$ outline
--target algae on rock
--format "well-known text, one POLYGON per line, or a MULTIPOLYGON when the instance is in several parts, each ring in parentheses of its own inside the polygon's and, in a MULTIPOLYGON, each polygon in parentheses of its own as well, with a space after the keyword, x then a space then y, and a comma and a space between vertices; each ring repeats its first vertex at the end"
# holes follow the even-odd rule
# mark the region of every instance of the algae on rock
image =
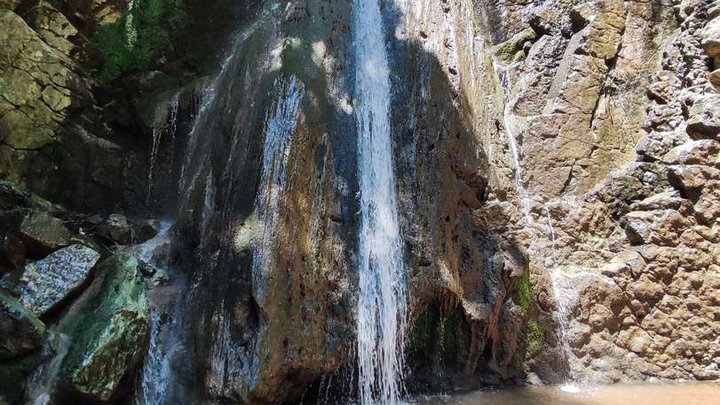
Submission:
POLYGON ((98 270, 98 279, 85 300, 72 309, 67 322, 61 326, 61 331, 71 336, 71 344, 62 365, 63 376, 75 391, 87 397, 101 401, 109 401, 117 391, 121 383, 139 364, 146 350, 149 334, 149 313, 145 282, 140 272, 137 259, 132 254, 122 253, 109 258, 100 264, 98 270))

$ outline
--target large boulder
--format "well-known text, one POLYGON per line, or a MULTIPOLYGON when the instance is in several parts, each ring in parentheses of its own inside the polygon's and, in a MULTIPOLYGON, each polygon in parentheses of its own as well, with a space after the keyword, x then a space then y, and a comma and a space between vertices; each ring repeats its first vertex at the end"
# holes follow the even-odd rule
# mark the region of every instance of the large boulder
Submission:
POLYGON ((122 214, 111 214, 100 223, 95 229, 95 233, 113 242, 120 244, 130 244, 133 238, 131 225, 126 216, 122 214))
POLYGON ((3 277, 2 282, 8 286, 12 293, 21 304, 40 316, 52 310, 69 297, 80 290, 90 275, 92 269, 100 258, 100 254, 94 250, 83 245, 73 245, 53 253, 44 259, 27 265, 20 271, 13 272, 3 277))
POLYGON ((45 326, 36 316, 36 315, 24 307, 16 300, 0 290, 0 360, 4 360, 18 356, 34 350, 41 346, 44 340, 46 330, 45 326))
POLYGON ((105 259, 98 268, 98 278, 84 300, 70 310, 67 321, 60 328, 71 337, 71 343, 68 353, 63 362, 62 374, 71 389, 85 397, 97 401, 107 401, 114 397, 121 383, 139 364, 146 350, 149 333, 149 314, 145 280, 140 273, 137 259, 131 254, 124 253, 105 259))
POLYGON ((34 211, 27 214, 20 224, 19 234, 28 245, 36 248, 38 254, 48 253, 69 245, 72 236, 69 230, 65 226, 62 220, 54 217, 46 212, 34 211))

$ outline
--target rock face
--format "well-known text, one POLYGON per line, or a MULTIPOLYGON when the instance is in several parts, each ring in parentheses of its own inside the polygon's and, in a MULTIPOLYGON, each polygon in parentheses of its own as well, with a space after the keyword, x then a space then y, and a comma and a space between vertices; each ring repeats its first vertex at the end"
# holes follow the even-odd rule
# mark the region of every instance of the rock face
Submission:
POLYGON ((92 249, 82 245, 73 245, 53 253, 44 259, 27 265, 20 271, 9 274, 3 278, 3 282, 7 284, 20 303, 39 316, 47 313, 71 295, 78 292, 82 285, 87 281, 91 271, 101 255, 92 249))
POLYGON ((149 316, 145 282, 139 271, 137 259, 130 254, 119 254, 103 261, 97 269, 99 280, 88 292, 86 297, 70 310, 68 317, 59 328, 70 337, 70 346, 62 364, 62 376, 75 392, 86 398, 105 402, 113 398, 122 383, 138 365, 145 353, 149 334, 149 316))

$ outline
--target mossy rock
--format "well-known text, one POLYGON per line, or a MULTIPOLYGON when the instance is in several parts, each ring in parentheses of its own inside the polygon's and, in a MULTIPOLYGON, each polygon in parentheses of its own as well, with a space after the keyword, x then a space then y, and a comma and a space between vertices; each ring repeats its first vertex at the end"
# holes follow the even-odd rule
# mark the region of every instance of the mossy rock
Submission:
POLYGON ((539 323, 535 320, 531 320, 526 326, 525 333, 525 342, 527 353, 532 355, 534 353, 542 347, 545 341, 546 337, 545 331, 539 323))
POLYGON ((105 402, 113 398, 122 382, 139 364, 146 350, 149 333, 149 324, 148 305, 145 282, 140 273, 137 259, 129 253, 121 253, 102 262, 98 269, 98 279, 89 298, 72 310, 71 318, 62 329, 71 337, 71 345, 63 364, 63 375, 72 390, 89 399, 105 402))
POLYGON ((508 40, 496 46, 495 50, 498 57, 503 63, 509 63, 518 59, 517 53, 522 50, 523 46, 526 42, 536 40, 537 34, 532 28, 528 28, 516 34, 508 40))

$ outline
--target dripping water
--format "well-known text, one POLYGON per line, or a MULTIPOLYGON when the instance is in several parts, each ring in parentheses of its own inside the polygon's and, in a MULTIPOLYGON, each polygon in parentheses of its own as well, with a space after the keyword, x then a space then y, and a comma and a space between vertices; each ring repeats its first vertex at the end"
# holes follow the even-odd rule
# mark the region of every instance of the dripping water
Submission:
POLYGON ((359 261, 359 299, 357 311, 357 349, 360 401, 362 405, 380 404, 391 405, 399 403, 402 383, 403 351, 406 310, 406 295, 402 260, 390 131, 390 79, 383 24, 379 0, 355 0, 353 6, 353 32, 356 60, 355 64, 356 120, 358 136, 358 171, 360 191, 360 223, 358 243, 359 261))
POLYGON ((524 220, 527 225, 532 225, 533 223, 530 213, 530 195, 524 186, 521 159, 521 152, 516 137, 513 130, 514 126, 511 119, 512 113, 511 108, 512 85, 508 68, 495 60, 493 66, 500 80, 501 85, 504 91, 505 101, 504 99, 503 121, 509 148, 515 169, 514 181, 517 194, 524 220))

